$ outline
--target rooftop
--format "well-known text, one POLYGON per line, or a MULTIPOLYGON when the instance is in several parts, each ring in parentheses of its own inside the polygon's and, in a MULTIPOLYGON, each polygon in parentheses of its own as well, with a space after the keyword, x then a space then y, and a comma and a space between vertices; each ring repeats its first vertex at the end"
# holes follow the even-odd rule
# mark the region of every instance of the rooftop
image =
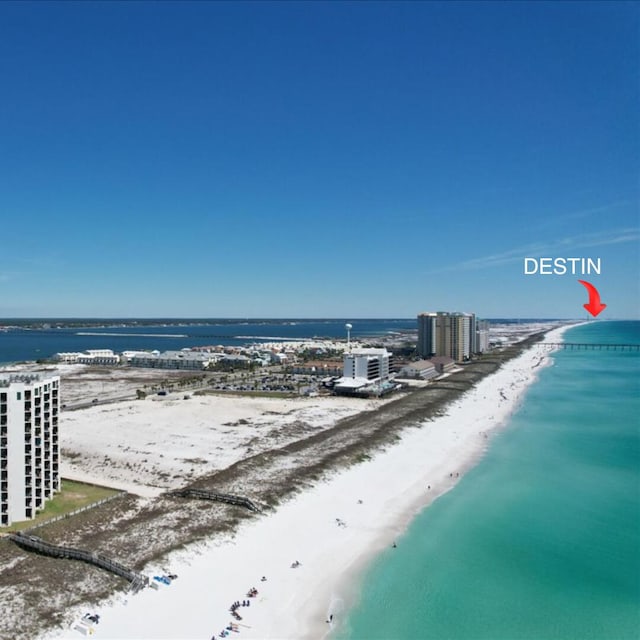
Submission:
POLYGON ((10 385, 15 383, 20 384, 31 384, 35 382, 40 382, 56 376, 43 375, 38 373, 26 373, 24 374, 0 374, 0 387, 9 387, 10 385))

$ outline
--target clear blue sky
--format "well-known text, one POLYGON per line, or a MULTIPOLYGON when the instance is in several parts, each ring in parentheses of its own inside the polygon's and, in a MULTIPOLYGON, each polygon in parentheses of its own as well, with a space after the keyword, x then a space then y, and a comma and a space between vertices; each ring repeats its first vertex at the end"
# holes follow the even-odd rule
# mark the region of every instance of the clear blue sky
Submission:
POLYGON ((603 274, 589 277, 609 306, 601 317, 639 318, 640 5, 636 3, 531 2, 488 3, 262 2, 127 2, 1 2, 0 12, 0 317, 31 316, 317 317, 410 317, 424 310, 471 310, 485 317, 582 317, 587 295, 575 276, 523 276, 524 256, 600 257, 603 274))

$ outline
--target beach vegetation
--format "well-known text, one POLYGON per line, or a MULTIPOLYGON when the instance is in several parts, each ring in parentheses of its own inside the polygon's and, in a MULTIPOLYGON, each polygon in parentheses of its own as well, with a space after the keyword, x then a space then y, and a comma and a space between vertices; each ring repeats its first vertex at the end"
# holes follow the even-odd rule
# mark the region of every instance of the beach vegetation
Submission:
POLYGON ((8 526, 0 528, 0 532, 10 532, 32 527, 54 517, 66 514, 104 499, 120 493, 120 491, 110 488, 62 479, 61 484, 61 491, 50 500, 46 502, 45 507, 37 513, 35 518, 28 520, 15 522, 8 526))
POLYGON ((364 452, 359 452, 355 457, 355 463, 363 463, 371 460, 371 456, 368 453, 364 452))

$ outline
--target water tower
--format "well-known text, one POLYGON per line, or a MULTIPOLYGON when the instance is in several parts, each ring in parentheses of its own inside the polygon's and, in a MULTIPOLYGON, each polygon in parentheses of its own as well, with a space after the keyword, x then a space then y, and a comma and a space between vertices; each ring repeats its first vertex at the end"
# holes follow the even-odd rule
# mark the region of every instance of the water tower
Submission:
POLYGON ((352 328, 352 324, 348 323, 344 325, 347 332, 347 349, 350 353, 350 332, 352 328))

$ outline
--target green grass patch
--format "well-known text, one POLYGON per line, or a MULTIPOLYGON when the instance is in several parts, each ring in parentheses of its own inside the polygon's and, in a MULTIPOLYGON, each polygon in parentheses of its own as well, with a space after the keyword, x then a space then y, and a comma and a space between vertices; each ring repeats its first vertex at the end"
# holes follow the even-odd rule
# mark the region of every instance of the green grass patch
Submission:
POLYGON ((120 491, 104 487, 62 479, 61 491, 55 494, 53 498, 45 503, 44 508, 37 513, 36 517, 30 520, 15 522, 7 527, 0 527, 0 532, 5 533, 31 527, 51 518, 68 513, 98 501, 121 492, 120 491))

